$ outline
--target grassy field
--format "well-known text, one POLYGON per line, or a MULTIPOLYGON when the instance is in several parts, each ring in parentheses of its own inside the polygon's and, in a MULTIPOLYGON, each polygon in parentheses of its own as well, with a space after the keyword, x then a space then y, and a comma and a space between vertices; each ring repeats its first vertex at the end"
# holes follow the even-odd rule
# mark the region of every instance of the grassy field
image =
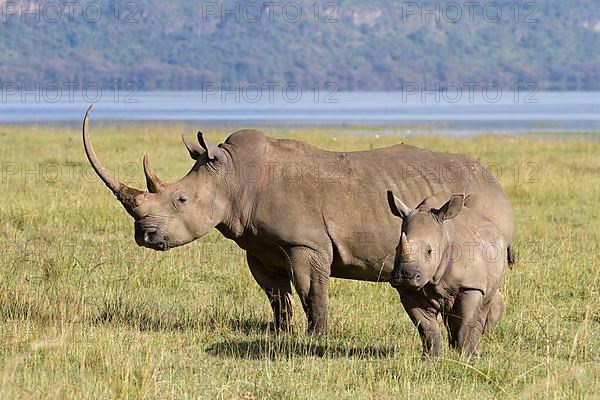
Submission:
MULTIPOLYGON (((508 304, 506 315, 492 334, 485 338, 482 357, 468 364, 456 353, 445 348, 439 361, 421 362, 419 337, 401 306, 397 294, 389 285, 332 280, 330 287, 330 334, 322 338, 305 335, 305 318, 299 305, 294 332, 286 335, 270 334, 271 311, 265 296, 251 277, 241 250, 215 232, 187 246, 163 254, 140 248, 134 244, 132 220, 90 169, 85 158, 78 129, 0 127, 0 239, 0 398, 244 398, 248 399, 473 398, 600 398, 600 227, 600 142, 591 137, 476 137, 453 139, 428 136, 376 136, 377 130, 357 137, 336 129, 285 131, 285 135, 333 150, 369 149, 402 141, 433 149, 471 154, 481 160, 501 180, 516 208, 518 228, 515 241, 520 261, 504 280, 502 291, 508 304)), ((158 176, 172 181, 186 173, 192 163, 179 139, 182 126, 136 126, 91 128, 98 155, 123 180, 142 188, 141 156, 148 151, 158 176)), ((208 137, 216 141, 226 138, 227 131, 213 128, 208 137)), ((283 136, 281 131, 266 129, 272 136, 283 136)))

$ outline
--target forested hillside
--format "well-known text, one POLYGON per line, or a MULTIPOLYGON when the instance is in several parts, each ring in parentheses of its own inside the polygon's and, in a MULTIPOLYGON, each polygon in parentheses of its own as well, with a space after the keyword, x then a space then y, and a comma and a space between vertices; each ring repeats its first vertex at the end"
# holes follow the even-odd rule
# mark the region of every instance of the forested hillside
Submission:
POLYGON ((402 88, 403 82, 434 83, 496 82, 504 86, 534 81, 540 88, 555 90, 600 90, 600 8, 597 0, 542 0, 535 2, 475 2, 478 6, 468 6, 469 2, 409 2, 380 0, 358 1, 247 1, 207 2, 183 0, 82 1, 77 3, 64 3, 55 1, 11 2, 3 0, 0 24, 0 80, 30 86, 36 83, 95 82, 104 85, 132 82, 140 89, 200 90, 206 82, 227 85, 272 82, 295 82, 305 87, 332 82, 341 90, 396 90, 402 88))

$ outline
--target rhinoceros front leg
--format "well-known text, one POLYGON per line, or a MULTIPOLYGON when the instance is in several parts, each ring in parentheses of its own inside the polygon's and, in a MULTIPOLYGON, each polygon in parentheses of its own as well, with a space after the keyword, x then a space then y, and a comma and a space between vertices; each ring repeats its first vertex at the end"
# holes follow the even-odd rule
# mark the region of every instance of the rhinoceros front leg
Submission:
POLYGON ((287 270, 275 268, 268 268, 257 258, 247 253, 247 261, 252 274, 255 279, 267 296, 273 311, 274 319, 275 329, 283 331, 289 330, 291 326, 293 318, 293 299, 290 280, 287 270))
POLYGON ((299 296, 308 320, 308 331, 311 333, 325 333, 327 330, 328 308, 328 285, 331 267, 331 257, 326 255, 320 254, 314 250, 302 247, 297 247, 292 250, 289 255, 292 273, 292 280, 299 296))
POLYGON ((483 333, 485 321, 489 308, 489 303, 485 308, 483 305, 483 295, 481 291, 477 290, 467 290, 459 293, 451 311, 448 315, 446 323, 448 330, 450 345, 460 350, 461 352, 470 356, 475 356, 479 354, 479 344, 483 333))
POLYGON ((423 350, 423 358, 427 359, 431 357, 435 357, 439 356, 441 344, 441 334, 437 320, 438 312, 424 299, 417 293, 407 292, 399 290, 401 301, 413 324, 417 327, 422 342, 423 350))

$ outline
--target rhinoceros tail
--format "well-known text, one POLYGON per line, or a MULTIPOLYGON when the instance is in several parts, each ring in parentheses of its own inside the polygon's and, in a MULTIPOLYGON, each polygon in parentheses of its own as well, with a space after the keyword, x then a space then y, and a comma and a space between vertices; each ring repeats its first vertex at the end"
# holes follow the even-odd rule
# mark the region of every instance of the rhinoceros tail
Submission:
POLYGON ((516 255, 512 246, 513 245, 509 245, 507 249, 507 257, 509 268, 512 269, 516 261, 516 255))

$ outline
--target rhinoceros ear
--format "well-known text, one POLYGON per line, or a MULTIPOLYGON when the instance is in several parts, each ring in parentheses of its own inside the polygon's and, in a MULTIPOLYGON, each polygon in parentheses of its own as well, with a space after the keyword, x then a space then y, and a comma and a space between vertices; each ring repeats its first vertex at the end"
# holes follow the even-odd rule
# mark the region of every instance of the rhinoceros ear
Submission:
POLYGON ((197 161, 199 157, 206 152, 198 143, 193 142, 189 140, 182 134, 182 140, 188 151, 191 158, 197 161))
POLYGON ((398 198, 394 195, 392 191, 387 191, 388 203, 392 214, 403 219, 406 219, 412 210, 408 207, 398 198))
POLYGON ((225 156, 224 154, 224 150, 217 146, 205 140, 204 135, 200 130, 197 134, 198 141, 201 147, 205 150, 209 160, 214 161, 223 161, 225 156))
POLYGON ((458 215, 462 208, 465 200, 465 194, 453 194, 450 198, 448 202, 446 203, 440 208, 433 212, 442 220, 448 220, 454 218, 458 215))

